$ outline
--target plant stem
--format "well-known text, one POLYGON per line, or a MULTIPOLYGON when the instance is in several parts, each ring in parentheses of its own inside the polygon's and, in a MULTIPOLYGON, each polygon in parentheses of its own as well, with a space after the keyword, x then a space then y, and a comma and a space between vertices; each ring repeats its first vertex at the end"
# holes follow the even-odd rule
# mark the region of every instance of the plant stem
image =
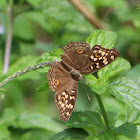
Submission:
POLYGON ((33 66, 28 67, 15 73, 2 81, 0 84, 0 88, 3 87, 3 86, 17 77, 33 70, 35 70, 41 68, 43 68, 50 65, 50 64, 56 62, 54 61, 50 62, 43 62, 33 66))
POLYGON ((108 29, 106 27, 102 25, 98 18, 89 10, 81 0, 69 0, 81 13, 84 17, 85 15, 85 17, 95 28, 100 29, 108 29))
POLYGON ((96 98, 100 107, 101 111, 102 114, 107 128, 109 128, 109 124, 108 120, 105 109, 103 105, 102 98, 101 100, 100 94, 99 96, 96 92, 95 94, 96 98))
POLYGON ((8 28, 6 41, 5 50, 4 61, 3 74, 6 75, 8 71, 9 65, 10 54, 11 50, 12 40, 13 26, 13 17, 12 10, 13 0, 9 0, 9 5, 7 9, 8 21, 8 28))

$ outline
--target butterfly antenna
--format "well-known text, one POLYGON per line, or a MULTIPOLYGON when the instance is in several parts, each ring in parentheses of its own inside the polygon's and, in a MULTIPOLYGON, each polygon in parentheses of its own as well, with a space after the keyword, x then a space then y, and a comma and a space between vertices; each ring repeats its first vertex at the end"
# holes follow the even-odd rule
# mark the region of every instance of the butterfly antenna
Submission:
POLYGON ((89 100, 90 100, 90 98, 86 89, 84 84, 82 83, 86 93, 89 100))

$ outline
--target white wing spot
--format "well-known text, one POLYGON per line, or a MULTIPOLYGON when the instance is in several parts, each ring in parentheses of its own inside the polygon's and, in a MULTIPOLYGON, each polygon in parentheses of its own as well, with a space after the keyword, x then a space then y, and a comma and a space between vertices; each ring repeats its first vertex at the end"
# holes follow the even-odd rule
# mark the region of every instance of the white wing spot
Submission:
POLYGON ((92 54, 90 57, 93 61, 94 57, 92 54))
POLYGON ((71 93, 75 93, 75 91, 73 90, 71 90, 71 93))
POLYGON ((58 97, 58 100, 60 100, 61 96, 60 94, 58 97))
POLYGON ((101 68, 98 66, 96 66, 96 68, 101 68))
POLYGON ((114 60, 114 56, 111 56, 111 59, 114 60))
POLYGON ((93 70, 93 66, 90 66, 90 69, 93 70))
POLYGON ((99 64, 100 63, 96 63, 97 67, 99 64))
POLYGON ((61 104, 62 109, 65 105, 64 102, 63 104, 61 104))
POLYGON ((68 95, 65 95, 66 100, 68 97, 68 95))
POLYGON ((94 61, 98 60, 96 59, 98 58, 94 58, 94 61))
POLYGON ((102 56, 106 55, 105 54, 105 52, 102 52, 102 56))
POLYGON ((103 62, 104 64, 107 60, 107 58, 103 60, 103 62))
POLYGON ((62 95, 66 95, 66 93, 64 92, 62 92, 62 95))
POLYGON ((76 98, 74 96, 70 96, 70 100, 71 100, 76 98))
POLYGON ((101 60, 103 58, 101 57, 98 59, 101 60))
POLYGON ((108 63, 108 61, 107 61, 103 64, 107 65, 108 63))
POLYGON ((65 114, 68 116, 71 114, 68 112, 65 114))
POLYGON ((71 110, 73 107, 73 105, 71 105, 70 108, 71 110))

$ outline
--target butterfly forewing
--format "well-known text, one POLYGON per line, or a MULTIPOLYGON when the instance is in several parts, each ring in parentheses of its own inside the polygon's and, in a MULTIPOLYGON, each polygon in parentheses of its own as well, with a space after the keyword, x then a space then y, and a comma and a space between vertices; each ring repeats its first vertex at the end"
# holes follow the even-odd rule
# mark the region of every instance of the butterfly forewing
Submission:
POLYGON ((90 53, 90 48, 89 44, 88 44, 85 42, 72 42, 71 40, 71 42, 66 45, 68 46, 64 46, 62 49, 64 53, 61 57, 62 61, 71 67, 73 67, 75 69, 82 69, 82 68, 85 64, 86 60, 90 58, 88 58, 90 53))
POLYGON ((63 87, 64 89, 64 85, 70 81, 68 80, 72 78, 71 77, 68 71, 64 69, 64 68, 61 64, 60 62, 57 62, 52 64, 51 63, 50 68, 47 75, 49 83, 49 88, 50 90, 58 92, 62 90, 63 87))
POLYGON ((95 45, 91 50, 89 57, 89 62, 87 64, 89 65, 85 65, 83 70, 81 70, 81 73, 91 73, 95 72, 108 65, 109 64, 118 57, 119 53, 119 51, 116 51, 115 47, 114 49, 108 49, 104 48, 99 45, 95 45))

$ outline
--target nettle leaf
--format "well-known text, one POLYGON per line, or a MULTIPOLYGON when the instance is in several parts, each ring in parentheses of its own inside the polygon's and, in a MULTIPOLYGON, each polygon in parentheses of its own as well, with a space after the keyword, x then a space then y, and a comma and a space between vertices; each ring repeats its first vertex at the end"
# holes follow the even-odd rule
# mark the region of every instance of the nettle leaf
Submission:
POLYGON ((39 62, 42 61, 40 62, 44 61, 42 62, 47 61, 55 61, 59 60, 60 61, 61 59, 60 55, 64 54, 63 53, 62 49, 58 49, 52 52, 43 53, 41 56, 41 60, 40 58, 39 62))
POLYGON ((71 128, 67 129, 63 130, 65 131, 60 132, 53 136, 50 140, 60 140, 64 139, 67 140, 65 139, 70 140, 82 140, 86 138, 89 134, 84 130, 79 128, 71 128))
POLYGON ((110 89, 112 94, 120 100, 124 102, 130 106, 135 108, 136 109, 140 111, 140 87, 132 81, 127 79, 126 77, 122 77, 118 78, 117 80, 115 80, 110 84, 109 89, 110 89))
POLYGON ((86 40, 87 43, 92 47, 95 45, 101 45, 102 47, 110 49, 111 48, 114 46, 117 36, 118 35, 114 32, 102 30, 95 30, 95 31, 90 34, 90 35, 86 40))
POLYGON ((131 123, 132 124, 128 123, 126 123, 114 129, 117 133, 121 134, 129 138, 135 139, 133 138, 135 138, 137 133, 137 129, 136 125, 131 123))
POLYGON ((115 138, 114 131, 110 129, 106 129, 108 130, 101 131, 101 130, 96 133, 98 134, 93 133, 86 138, 86 140, 115 140, 115 138))
POLYGON ((86 128, 97 127, 102 128, 103 126, 103 125, 100 115, 96 112, 87 111, 83 112, 73 112, 73 114, 70 119, 67 123, 67 126, 78 128, 86 128))
POLYGON ((92 91, 96 92, 97 94, 101 94, 105 92, 108 87, 109 83, 109 81, 105 79, 97 79, 95 76, 91 75, 86 75, 85 78, 87 83, 86 84, 90 87, 92 91))
POLYGON ((127 70, 131 68, 130 62, 128 62, 128 61, 124 59, 119 57, 120 58, 118 58, 111 63, 105 67, 98 71, 98 77, 102 79, 104 79, 102 78, 108 79, 113 76, 123 71, 127 70))
MULTIPOLYGON (((61 60, 61 56, 63 53, 62 49, 58 49, 52 52, 43 53, 37 62, 38 63, 45 62, 56 61, 60 61, 61 60)), ((40 72, 47 72, 49 69, 49 67, 46 67, 42 69, 37 70, 40 72)))
POLYGON ((64 128, 62 124, 61 125, 47 116, 42 114, 36 113, 28 114, 30 113, 23 113, 19 119, 12 125, 15 127, 27 129, 30 128, 39 128, 48 130, 54 132, 59 132, 63 130, 64 128))

